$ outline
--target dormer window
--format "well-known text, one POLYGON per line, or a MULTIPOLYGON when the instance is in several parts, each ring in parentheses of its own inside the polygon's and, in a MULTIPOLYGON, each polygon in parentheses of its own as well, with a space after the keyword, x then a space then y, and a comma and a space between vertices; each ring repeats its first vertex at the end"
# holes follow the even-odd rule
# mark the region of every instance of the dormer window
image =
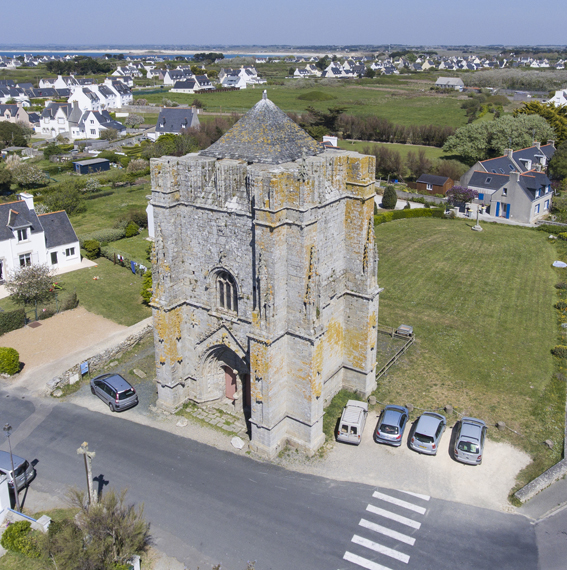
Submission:
POLYGON ((486 185, 490 183, 492 179, 491 177, 487 177, 485 181, 485 183, 486 185))
POLYGON ((28 239, 28 229, 26 228, 22 229, 17 230, 17 236, 18 242, 25 241, 28 239))

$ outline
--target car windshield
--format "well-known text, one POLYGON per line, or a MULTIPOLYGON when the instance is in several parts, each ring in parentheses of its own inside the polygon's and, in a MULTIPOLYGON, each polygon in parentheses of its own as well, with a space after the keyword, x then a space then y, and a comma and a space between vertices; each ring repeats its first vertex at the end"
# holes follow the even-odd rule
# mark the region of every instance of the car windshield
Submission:
POLYGON ((420 434, 416 432, 415 437, 419 442, 424 443, 430 444, 434 442, 434 441, 433 437, 421 434, 420 434))
POLYGON ((135 393, 133 389, 128 389, 124 391, 120 393, 119 394, 119 400, 123 400, 128 398, 134 395, 135 393))
POLYGON ((458 445, 458 449, 462 451, 467 453, 476 454, 480 453, 480 449, 478 445, 472 442, 466 441, 460 441, 458 445))
POLYGON ((379 427, 381 432, 386 434, 397 435, 399 430, 397 426, 393 426, 385 424, 383 424, 379 427))
POLYGON ((24 473, 28 466, 29 465, 27 461, 25 461, 25 462, 15 469, 16 478, 17 477, 18 477, 24 473))

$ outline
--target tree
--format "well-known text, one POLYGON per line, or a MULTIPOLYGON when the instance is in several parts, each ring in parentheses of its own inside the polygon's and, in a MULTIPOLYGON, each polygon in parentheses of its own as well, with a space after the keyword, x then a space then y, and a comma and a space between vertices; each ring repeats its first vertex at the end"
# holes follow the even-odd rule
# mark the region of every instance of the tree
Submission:
POLYGON ((553 103, 542 103, 534 101, 532 102, 524 102, 523 107, 514 112, 514 116, 529 115, 537 115, 545 119, 550 126, 554 130, 556 137, 556 142, 560 144, 567 140, 567 106, 556 107, 553 103))
POLYGON ((321 132, 326 135, 330 132, 336 132, 338 129, 338 121, 340 117, 347 109, 346 107, 337 106, 328 108, 327 112, 320 111, 311 106, 307 107, 308 114, 306 120, 301 125, 315 138, 322 137, 321 132), (312 129, 321 127, 316 131, 312 129), (318 137, 313 134, 315 132, 318 136, 318 137))
POLYGON ((97 503, 89 504, 84 492, 72 489, 69 494, 69 503, 80 510, 76 517, 59 522, 52 522, 47 533, 39 538, 39 549, 44 557, 58 570, 103 570, 128 568, 127 564, 133 555, 142 553, 150 543, 149 523, 144 520, 143 507, 136 509, 134 505, 125 504, 125 490, 118 494, 111 490, 107 491, 97 503))
POLYGON ((27 146, 28 142, 25 131, 18 124, 2 121, 0 124, 0 147, 2 148, 6 146, 19 146, 23 147, 27 146))
POLYGON ((387 209, 395 209, 397 202, 397 195, 394 186, 388 185, 385 190, 382 200, 382 208, 387 209))
POLYGON ((290 67, 288 70, 288 76, 293 76, 295 72, 295 68, 294 67, 290 67))
POLYGON ((99 138, 103 140, 110 140, 108 141, 116 140, 118 137, 118 132, 116 129, 112 128, 106 128, 100 132, 100 136, 99 138))
POLYGON ((45 159, 49 160, 52 156, 61 155, 63 154, 63 151, 57 144, 53 143, 49 143, 43 150, 43 155, 45 159))
POLYGON ((130 127, 135 128, 144 123, 144 119, 141 115, 137 114, 131 114, 125 119, 125 124, 130 127))
POLYGON ((73 182, 69 182, 60 186, 45 197, 45 203, 50 211, 54 211, 65 210, 68 215, 83 212, 85 208, 83 196, 77 187, 73 182))
POLYGON ((478 192, 475 190, 470 188, 458 186, 454 186, 448 190, 446 194, 449 203, 452 204, 467 203, 478 197, 478 192))
POLYGON ((320 71, 324 71, 329 65, 331 63, 330 58, 326 55, 325 55, 316 62, 315 65, 320 71))
POLYGON ((153 271, 149 270, 144 273, 142 280, 142 287, 140 293, 143 300, 148 305, 152 297, 152 289, 153 285, 152 278, 152 272, 153 271))
POLYGON ((12 180, 23 188, 30 188, 45 185, 47 182, 45 175, 39 168, 28 162, 22 162, 12 169, 12 180))
MULTIPOLYGON (((563 180, 567 179, 567 141, 565 141, 556 149, 552 159, 549 164, 549 171, 552 178, 559 180, 563 180)), ((1 170, 0 172, 0 181, 1 179, 1 170)))
POLYGON ((554 132, 544 118, 537 115, 524 115, 514 117, 506 115, 491 122, 472 123, 459 129, 446 140, 442 150, 448 153, 453 153, 460 156, 464 162, 471 164, 478 161, 503 154, 504 149, 509 148, 517 149, 532 146, 534 140, 545 141, 554 138, 554 132))
POLYGON ((37 264, 22 267, 12 273, 5 286, 10 293, 11 299, 17 304, 25 306, 33 303, 35 306, 35 318, 38 319, 37 308, 37 303, 45 301, 51 297, 53 290, 53 275, 49 266, 45 264, 37 264))
POLYGON ((454 181, 459 180, 462 175, 469 170, 469 167, 465 164, 456 160, 448 159, 440 159, 435 161, 431 169, 431 173, 440 176, 444 176, 450 178, 454 181))
POLYGON ((367 67, 365 73, 365 77, 372 79, 373 78, 376 76, 376 71, 369 67, 367 67))
POLYGON ((9 193, 11 189, 12 176, 10 170, 4 167, 5 168, 0 168, 0 192, 5 193, 9 193))
POLYGON ((431 167, 432 163, 427 157, 424 149, 419 149, 417 155, 413 151, 409 150, 406 159, 406 166, 410 172, 411 176, 417 179, 420 176, 425 173, 428 173, 431 167))

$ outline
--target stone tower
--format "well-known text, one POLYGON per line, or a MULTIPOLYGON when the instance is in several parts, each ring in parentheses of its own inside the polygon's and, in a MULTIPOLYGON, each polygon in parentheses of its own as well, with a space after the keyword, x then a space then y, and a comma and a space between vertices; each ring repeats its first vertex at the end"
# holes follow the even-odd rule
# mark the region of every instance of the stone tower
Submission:
POLYGON ((322 423, 325 404, 343 387, 367 396, 375 387, 376 344, 378 312, 377 259, 373 232, 374 182, 374 158, 347 151, 324 148, 286 116, 265 95, 239 122, 211 147, 197 154, 152 159, 152 204, 155 224, 154 291, 153 305, 159 406, 173 411, 189 400, 201 404, 232 402, 250 421, 252 449, 272 457, 287 443, 312 452, 324 442, 322 423))

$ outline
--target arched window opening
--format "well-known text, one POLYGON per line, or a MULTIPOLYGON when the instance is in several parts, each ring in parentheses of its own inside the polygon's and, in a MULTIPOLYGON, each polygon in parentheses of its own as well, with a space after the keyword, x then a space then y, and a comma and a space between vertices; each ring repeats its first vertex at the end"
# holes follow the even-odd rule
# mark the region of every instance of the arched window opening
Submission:
POLYGON ((237 287, 234 279, 227 271, 221 271, 217 277, 217 295, 219 307, 235 313, 237 312, 237 287))

